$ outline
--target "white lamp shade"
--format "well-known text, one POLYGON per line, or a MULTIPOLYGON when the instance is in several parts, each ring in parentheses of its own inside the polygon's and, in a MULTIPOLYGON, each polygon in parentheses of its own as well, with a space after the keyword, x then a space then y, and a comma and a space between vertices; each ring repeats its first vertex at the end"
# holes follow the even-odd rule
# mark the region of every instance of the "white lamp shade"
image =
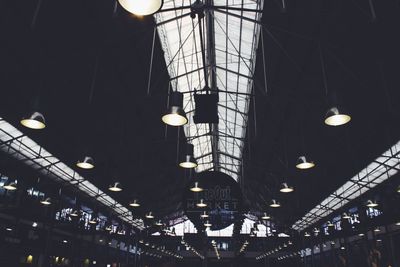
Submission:
POLYGON ((121 6, 126 10, 131 13, 135 15, 144 16, 151 15, 159 11, 163 4, 163 0, 118 0, 121 6))

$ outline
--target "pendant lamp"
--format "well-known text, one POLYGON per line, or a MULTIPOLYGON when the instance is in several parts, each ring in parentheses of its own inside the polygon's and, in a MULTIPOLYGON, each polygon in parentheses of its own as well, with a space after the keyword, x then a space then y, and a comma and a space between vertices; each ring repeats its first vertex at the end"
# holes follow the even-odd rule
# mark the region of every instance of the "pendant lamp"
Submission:
POLYGON ((114 182, 116 183, 111 184, 108 189, 109 189, 109 191, 115 192, 119 192, 123 190, 120 183, 118 182, 114 182))
POLYGON ((281 205, 280 204, 277 200, 273 199, 272 198, 270 205, 270 207, 275 208, 279 208, 281 205))
POLYGON ((301 169, 309 169, 314 167, 315 166, 314 162, 308 161, 306 157, 305 156, 301 156, 297 159, 296 164, 296 168, 301 169))
POLYGON ((52 204, 52 201, 50 197, 47 197, 43 199, 40 201, 41 204, 47 206, 52 204))
POLYGON ((262 217, 261 216, 262 220, 268 220, 272 218, 268 215, 268 214, 264 212, 263 216, 262 217))
POLYGON ((13 191, 17 190, 17 182, 15 181, 7 181, 3 186, 3 188, 9 191, 13 191))
POLYGON ((135 15, 142 16, 152 15, 160 10, 163 4, 163 0, 118 0, 118 1, 123 8, 127 11, 135 15))
POLYGON ((285 193, 290 193, 294 191, 294 188, 293 187, 289 187, 287 183, 282 183, 282 188, 281 186, 280 192, 285 193))
POLYGON ((208 206, 207 205, 202 198, 201 200, 200 198, 200 202, 199 202, 195 205, 200 208, 204 208, 208 206))
POLYGON ((187 143, 186 145, 185 143, 185 149, 184 154, 183 154, 179 163, 179 166, 183 168, 189 168, 189 169, 198 167, 196 161, 194 157, 194 145, 192 144, 187 143))
POLYGON ((202 192, 203 190, 204 189, 200 187, 198 182, 193 183, 195 184, 189 189, 193 192, 202 192))
POLYGON ((135 199, 129 203, 129 206, 133 207, 137 208, 135 207, 140 207, 140 204, 137 199, 135 199))
POLYGON ((77 167, 84 169, 91 169, 95 167, 93 158, 89 156, 86 156, 82 159, 84 160, 79 161, 76 163, 77 167))
POLYGON ((39 112, 36 111, 31 113, 27 116, 22 118, 20 122, 22 125, 28 128, 37 130, 42 129, 43 129, 46 127, 44 115, 39 112))
POLYGON ((331 107, 327 112, 325 118, 325 124, 331 126, 340 126, 350 122, 351 118, 351 116, 345 113, 337 107, 331 107))
POLYGON ((188 118, 187 120, 186 114, 183 108, 183 94, 179 92, 171 92, 170 97, 170 101, 168 110, 166 114, 162 117, 162 121, 166 124, 172 126, 180 126, 184 125, 188 123, 188 118))

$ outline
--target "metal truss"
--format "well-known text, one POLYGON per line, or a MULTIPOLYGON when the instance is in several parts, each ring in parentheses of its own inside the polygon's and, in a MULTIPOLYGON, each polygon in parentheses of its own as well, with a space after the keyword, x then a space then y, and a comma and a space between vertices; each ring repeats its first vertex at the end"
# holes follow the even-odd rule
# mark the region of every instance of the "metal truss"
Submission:
POLYGON ((248 119, 248 110, 253 88, 256 53, 261 30, 261 16, 263 8, 263 0, 245 0, 238 2, 231 0, 206 0, 194 3, 189 0, 172 0, 164 3, 163 9, 155 15, 157 29, 164 53, 172 89, 184 93, 184 110, 190 115, 189 111, 195 110, 193 92, 218 94, 219 100, 218 108, 219 124, 194 124, 193 120, 189 117, 189 123, 184 129, 189 142, 193 144, 195 148, 194 154, 198 161, 197 171, 218 170, 226 173, 238 180, 241 174, 241 161, 248 119), (209 88, 209 92, 202 92, 202 88, 209 88), (187 16, 189 11, 192 16, 187 16))
POLYGON ((0 116, 0 150, 6 153, 20 161, 22 161, 27 165, 43 175, 52 179, 59 183, 64 187, 69 187, 86 196, 108 209, 115 214, 122 220, 141 230, 145 228, 141 220, 134 219, 131 211, 105 193, 74 170, 58 159, 45 149, 2 118, 0 116))
POLYGON ((399 172, 400 160, 400 141, 399 141, 375 160, 370 163, 367 167, 362 170, 356 175, 330 195, 318 205, 310 211, 293 225, 292 228, 296 230, 301 231, 311 226, 347 204, 351 201, 359 197, 371 189, 390 178, 399 172))

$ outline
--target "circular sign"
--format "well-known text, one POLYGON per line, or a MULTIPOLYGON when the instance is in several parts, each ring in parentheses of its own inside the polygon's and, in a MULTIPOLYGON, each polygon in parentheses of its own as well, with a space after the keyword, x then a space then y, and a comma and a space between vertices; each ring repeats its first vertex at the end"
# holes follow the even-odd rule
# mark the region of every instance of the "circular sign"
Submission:
POLYGON ((208 227, 212 230, 221 230, 231 225, 240 214, 242 198, 241 190, 238 183, 232 178, 226 174, 221 172, 210 171, 199 173, 196 178, 192 179, 186 189, 183 202, 185 213, 190 220, 195 224, 198 230, 208 227))

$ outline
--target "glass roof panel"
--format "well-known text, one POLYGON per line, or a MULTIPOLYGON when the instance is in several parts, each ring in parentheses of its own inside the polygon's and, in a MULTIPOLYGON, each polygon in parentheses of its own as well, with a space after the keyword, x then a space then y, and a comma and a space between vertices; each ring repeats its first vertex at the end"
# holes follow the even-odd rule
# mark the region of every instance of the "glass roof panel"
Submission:
POLYGON ((123 220, 134 225, 135 226, 140 229, 144 229, 143 221, 138 220, 134 220, 131 212, 112 198, 103 192, 93 184, 55 157, 49 152, 9 123, 0 117, 0 150, 5 152, 20 160, 34 168, 39 169, 47 176, 56 180, 66 182, 74 186, 83 193, 92 197, 94 196, 101 195, 95 200, 114 210, 117 215, 123 220))
MULTIPOLYGON (((254 72, 256 51, 260 33, 260 28, 259 24, 243 19, 243 17, 260 21, 262 12, 256 12, 232 10, 205 10, 205 19, 209 19, 212 23, 204 23, 203 32, 204 37, 212 35, 215 44, 208 48, 209 42, 205 41, 205 50, 212 50, 215 58, 206 57, 206 62, 202 62, 202 56, 198 18, 193 19, 189 16, 177 17, 189 13, 189 9, 173 11, 168 11, 155 14, 158 32, 164 52, 165 59, 170 77, 183 76, 178 79, 174 79, 171 84, 174 91, 185 92, 204 89, 205 84, 203 68, 211 66, 208 70, 207 81, 211 84, 210 71, 215 77, 215 84, 210 85, 213 90, 219 89, 219 104, 218 109, 219 125, 210 129, 209 125, 195 125, 191 117, 185 129, 186 136, 207 135, 191 140, 195 147, 195 157, 200 159, 197 171, 213 168, 227 173, 237 180, 239 176, 239 160, 242 156, 243 142, 246 132, 248 107, 253 84, 252 76, 254 72), (236 160, 227 158, 224 154, 232 155, 236 160), (170 18, 178 18, 167 22, 170 18)), ((261 10, 263 6, 263 0, 214 0, 214 5, 261 10)), ((164 2, 163 10, 192 4, 190 0, 172 0, 164 2)), ((184 108, 187 113, 195 109, 195 105, 192 94, 185 94, 184 101, 184 108)))
POLYGON ((319 221, 322 217, 310 223, 309 219, 314 217, 315 213, 323 208, 323 206, 328 206, 332 209, 323 216, 327 216, 336 210, 342 207, 352 200, 360 196, 372 188, 383 182, 398 173, 398 167, 400 164, 400 140, 380 156, 334 192, 327 198, 309 212, 301 219, 296 222, 292 227, 294 229, 300 231, 305 229, 315 223, 319 221))

